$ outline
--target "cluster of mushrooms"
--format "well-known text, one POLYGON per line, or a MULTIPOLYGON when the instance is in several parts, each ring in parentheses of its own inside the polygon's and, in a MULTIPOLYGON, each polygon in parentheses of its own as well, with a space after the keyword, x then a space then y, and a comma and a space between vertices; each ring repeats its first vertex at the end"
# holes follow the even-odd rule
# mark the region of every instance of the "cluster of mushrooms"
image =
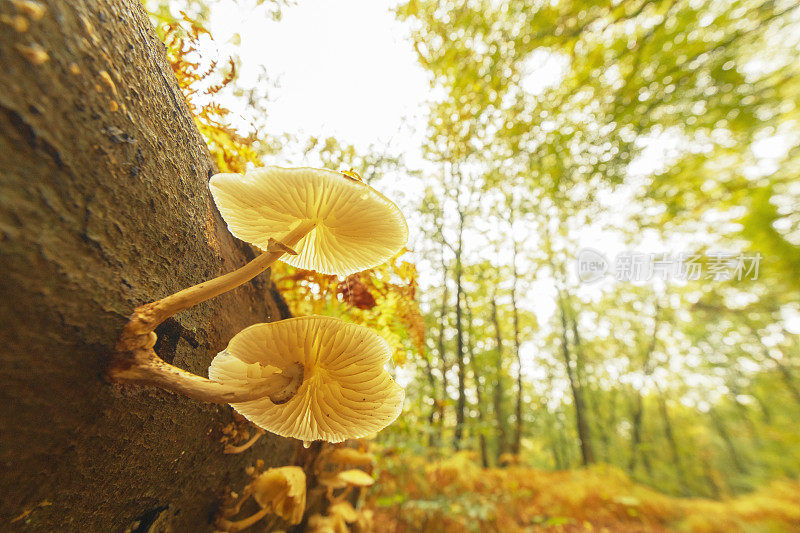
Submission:
MULTIPOLYGON (((156 386, 204 401, 228 404, 261 429, 308 443, 318 440, 336 443, 373 434, 395 421, 401 410, 405 393, 384 368, 392 353, 389 344, 372 329, 326 316, 308 316, 252 325, 234 336, 227 347, 212 360, 207 379, 166 363, 155 353, 156 329, 164 320, 192 306, 244 284, 279 260, 299 268, 344 276, 376 266, 393 256, 406 244, 409 229, 401 212, 393 202, 351 174, 321 169, 265 167, 240 174, 217 174, 210 179, 210 187, 215 203, 233 235, 264 251, 239 269, 137 308, 122 332, 108 376, 115 382, 156 386)), ((268 477, 260 482, 269 485, 291 486, 298 474, 292 474, 287 478, 268 477)))
MULTIPOLYGON (((222 508, 215 523, 219 529, 228 533, 235 533, 251 526, 272 514, 272 523, 267 526, 267 531, 278 522, 291 526, 301 524, 306 507, 307 482, 304 470, 296 465, 268 469, 264 473, 253 467, 249 471, 254 478, 240 494, 231 493, 232 503, 222 508), (246 518, 233 519, 252 496, 260 509, 246 518)), ((310 533, 347 533, 351 524, 357 523, 361 530, 370 530, 371 511, 357 511, 351 502, 353 490, 371 486, 376 480, 364 470, 371 470, 376 456, 363 450, 347 447, 325 449, 315 460, 313 469, 318 485, 315 490, 324 493, 328 503, 326 514, 313 514, 308 518, 306 530, 310 533)))

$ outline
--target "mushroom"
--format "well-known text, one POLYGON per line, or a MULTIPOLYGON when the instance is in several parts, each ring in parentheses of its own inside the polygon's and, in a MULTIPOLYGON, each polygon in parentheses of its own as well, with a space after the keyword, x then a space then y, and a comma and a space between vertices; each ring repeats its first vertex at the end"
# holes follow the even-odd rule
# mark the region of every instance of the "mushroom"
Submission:
POLYGON ((240 445, 226 444, 223 451, 224 454, 235 454, 242 453, 247 450, 255 444, 265 432, 262 428, 258 428, 254 435, 244 443, 240 445))
POLYGON ((362 488, 373 485, 375 481, 369 474, 357 469, 352 469, 336 473, 325 473, 318 476, 318 481, 320 485, 326 488, 326 496, 330 502, 335 503, 345 500, 351 493, 354 488, 362 488), (337 495, 333 493, 338 489, 345 489, 337 495))
POLYGON ((343 465, 348 465, 369 467, 375 463, 375 456, 370 453, 362 452, 356 449, 347 447, 343 447, 335 449, 328 454, 327 459, 328 462, 343 465))
POLYGON ((328 509, 328 514, 326 518, 330 520, 329 524, 332 526, 335 533, 348 533, 350 530, 347 524, 355 523, 358 518, 358 513, 349 502, 344 501, 331 505, 328 509))
POLYGON ((408 229, 404 218, 398 207, 390 200, 352 175, 323 169, 267 167, 248 171, 244 178, 237 174, 216 174, 210 182, 212 194, 221 213, 233 235, 265 250, 271 237, 278 239, 290 224, 308 228, 296 244, 287 244, 297 250, 297 254, 281 257, 281 261, 301 269, 334 275, 348 275, 373 267, 386 261, 405 245, 408 237, 408 229))
POLYGON ((307 528, 308 533, 338 533, 341 531, 337 528, 341 525, 332 517, 320 515, 321 514, 316 514, 309 517, 307 528))
POLYGON ((331 505, 328 509, 328 514, 331 516, 337 516, 342 518, 346 523, 354 523, 358 518, 358 513, 350 502, 346 501, 342 501, 331 505))
POLYGON ((372 329, 330 317, 310 316, 252 325, 234 336, 227 348, 215 357, 209 369, 210 379, 227 386, 244 387, 260 378, 263 368, 301 368, 302 381, 294 395, 283 403, 267 397, 244 402, 231 402, 234 409, 257 426, 276 434, 301 440, 306 444, 316 440, 340 442, 350 438, 357 438, 381 430, 396 419, 402 408, 404 392, 384 368, 392 353, 390 345, 372 329))
POLYGON ((359 514, 349 502, 343 501, 329 506, 327 515, 323 516, 318 514, 310 517, 308 524, 308 531, 316 533, 348 533, 349 529, 347 525, 356 522, 360 518, 359 514))
POLYGON ((320 476, 319 480, 320 484, 329 488, 334 489, 344 488, 349 486, 360 487, 365 487, 373 485, 376 480, 362 470, 354 469, 350 469, 334 474, 320 476))
POLYGON ((211 193, 231 232, 261 249, 263 253, 239 269, 137 308, 124 329, 116 347, 116 356, 107 373, 113 381, 154 385, 201 400, 219 403, 234 403, 269 397, 277 403, 293 396, 302 379, 302 371, 297 367, 261 366, 247 383, 222 383, 203 378, 166 363, 154 351, 156 327, 168 318, 183 310, 241 285, 265 270, 279 259, 295 266, 328 274, 345 275, 380 264, 402 248, 407 239, 408 229, 402 214, 395 204, 367 185, 349 175, 322 169, 269 167, 248 171, 244 176, 236 174, 216 174, 210 181, 211 193))
POLYGON ((247 487, 245 496, 234 509, 237 513, 242 502, 251 494, 261 508, 256 514, 241 520, 233 521, 222 518, 217 519, 217 526, 228 532, 236 532, 251 526, 271 513, 285 520, 293 525, 301 523, 306 503, 306 477, 302 468, 295 466, 286 466, 277 468, 272 468, 261 474, 247 487))
POLYGON ((374 455, 370 453, 361 451, 357 449, 344 446, 336 448, 331 447, 324 450, 319 455, 314 465, 314 470, 316 474, 336 472, 343 470, 349 467, 360 467, 369 470, 374 464, 376 459, 374 455))

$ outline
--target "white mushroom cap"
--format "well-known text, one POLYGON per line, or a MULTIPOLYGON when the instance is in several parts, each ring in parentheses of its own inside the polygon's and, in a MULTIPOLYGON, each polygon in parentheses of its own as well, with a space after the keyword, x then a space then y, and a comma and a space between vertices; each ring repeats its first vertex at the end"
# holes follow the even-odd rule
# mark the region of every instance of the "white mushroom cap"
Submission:
POLYGON ((408 231, 406 222, 399 208, 390 200, 363 182, 334 171, 323 169, 266 167, 247 171, 245 175, 235 174, 217 174, 211 178, 210 189, 216 203, 232 234, 264 250, 268 249, 270 238, 280 241, 288 232, 304 222, 312 222, 317 225, 293 247, 299 254, 282 256, 281 260, 293 266, 326 274, 347 275, 370 268, 382 263, 398 252, 407 243, 408 231))
POLYGON ((278 406, 267 398, 232 405, 234 409, 255 424, 273 433, 306 441, 322 440, 340 442, 350 438, 358 438, 381 430, 396 419, 402 408, 405 393, 384 368, 392 353, 390 345, 371 329, 330 317, 308 316, 250 326, 236 335, 225 350, 215 357, 209 369, 210 379, 224 383, 241 383, 261 375, 253 370, 255 366, 272 366, 288 368, 302 364, 304 371, 303 381, 294 397, 278 406))

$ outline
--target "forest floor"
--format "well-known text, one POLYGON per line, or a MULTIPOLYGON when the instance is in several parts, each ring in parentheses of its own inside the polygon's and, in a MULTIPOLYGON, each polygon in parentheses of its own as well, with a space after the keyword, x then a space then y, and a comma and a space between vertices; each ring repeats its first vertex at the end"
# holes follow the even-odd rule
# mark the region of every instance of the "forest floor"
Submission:
POLYGON ((446 532, 583 531, 636 532, 685 531, 702 533, 765 532, 800 531, 800 482, 789 480, 777 481, 752 493, 719 500, 673 497, 634 482, 618 469, 603 465, 581 470, 547 472, 522 466, 482 469, 474 462, 469 452, 462 452, 442 461, 429 461, 416 456, 389 457, 382 462, 376 486, 369 493, 364 505, 381 531, 409 532, 418 531, 446 532))

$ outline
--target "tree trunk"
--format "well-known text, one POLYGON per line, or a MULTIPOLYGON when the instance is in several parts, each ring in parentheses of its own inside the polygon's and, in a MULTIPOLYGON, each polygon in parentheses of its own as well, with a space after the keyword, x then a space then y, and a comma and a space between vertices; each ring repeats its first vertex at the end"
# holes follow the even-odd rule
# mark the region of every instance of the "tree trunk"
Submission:
POLYGON ((506 452, 507 444, 506 424, 503 407, 503 397, 502 376, 503 360, 502 337, 496 302, 496 293, 493 293, 491 300, 491 319, 494 327, 496 347, 495 376, 495 382, 493 392, 493 402, 494 412, 497 428, 497 442, 496 461, 499 465, 499 459, 502 454, 506 452))
POLYGON ((561 462, 558 468, 562 470, 571 468, 572 462, 572 449, 565 433, 565 427, 561 411, 557 411, 555 414, 557 418, 556 428, 559 452, 559 456, 561 457, 561 462))
POLYGON ((426 372, 431 390, 431 398, 433 403, 428 418, 428 446, 432 448, 438 445, 437 433, 435 429, 437 421, 437 416, 439 412, 438 404, 436 394, 437 386, 436 379, 433 372, 433 368, 431 363, 427 356, 423 353, 422 357, 426 366, 426 372))
POLYGON ((469 363, 472 374, 476 393, 479 431, 478 432, 481 461, 483 467, 488 468, 489 464, 487 444, 484 425, 485 421, 485 408, 483 398, 482 386, 480 382, 480 374, 474 352, 474 341, 473 318, 472 310, 466 295, 464 295, 464 302, 467 313, 468 328, 467 349, 470 359, 469 363))
POLYGON ((722 418, 717 412, 715 408, 709 409, 709 415, 713 425, 722 439, 734 466, 739 473, 746 473, 747 471, 730 434, 728 431, 722 418))
POLYGON ((688 494, 688 486, 685 473, 676 438, 674 434, 672 423, 669 414, 665 396, 661 389, 657 387, 659 406, 664 427, 665 435, 669 445, 673 463, 675 467, 678 481, 681 492, 684 496, 688 494))
POLYGON ((512 269, 512 286, 511 295, 514 349, 517 365, 516 386, 515 425, 514 436, 511 448, 513 454, 519 455, 521 448, 521 439, 523 426, 522 417, 523 384, 522 375, 522 366, 520 348, 519 314, 517 306, 516 296, 518 277, 518 273, 516 264, 517 252, 517 243, 514 239, 513 244, 512 269))
POLYGON ((462 281, 463 275, 462 262, 464 218, 463 212, 459 212, 459 219, 458 240, 455 263, 456 301, 455 313, 456 317, 456 350, 458 374, 458 393, 456 415, 456 424, 453 445, 454 449, 460 449, 462 439, 466 405, 465 387, 466 371, 463 336, 462 297, 462 281))
POLYGON ((635 475, 640 453, 642 426, 642 420, 644 408, 642 394, 640 390, 636 388, 635 392, 634 401, 631 420, 632 420, 632 427, 630 449, 630 459, 628 465, 628 470, 631 475, 635 475))
POLYGON ((447 283, 449 274, 444 261, 444 255, 442 255, 442 274, 443 278, 442 297, 439 316, 438 349, 441 364, 442 382, 442 392, 441 401, 439 405, 439 421, 440 425, 439 429, 440 435, 439 441, 444 443, 446 404, 449 397, 448 392, 448 380, 447 376, 448 366, 446 354, 445 337, 445 331, 447 319, 448 289, 447 283))
MULTIPOLYGON (((0 291, 6 302, 0 309, 0 440, 0 524, 20 531, 109 531, 138 530, 212 531, 210 521, 227 490, 241 490, 246 480, 245 468, 261 456, 270 464, 287 463, 295 442, 277 437, 262 438, 251 450, 240 455, 222 455, 221 429, 233 419, 230 407, 205 404, 156 389, 112 386, 102 378, 119 333, 134 307, 243 265, 253 252, 230 236, 209 195, 207 180, 216 170, 164 55, 164 48, 139 0, 38 0, 45 10, 41 18, 29 17, 29 30, 18 34, 7 24, 0 25, 0 158, 0 291)), ((281 306, 267 273, 240 288, 171 318, 158 329, 158 352, 169 362, 204 376, 211 360, 236 332, 253 323, 282 318, 281 306)), ((15 11, 7 1, 0 10, 15 11)))
POLYGON ((608 392, 608 404, 606 412, 607 416, 602 426, 599 430, 603 443, 603 461, 609 464, 614 464, 615 456, 612 443, 612 439, 616 440, 617 416, 617 398, 619 393, 618 389, 615 388, 608 392))
MULTIPOLYGON (((631 444, 631 455, 628 467, 631 474, 635 474, 636 466, 641 449, 644 402, 641 387, 635 390, 635 400, 632 421, 633 426, 631 444)), ((650 340, 644 352, 642 362, 642 371, 646 379, 649 379, 654 369, 652 362, 652 357, 656 347, 660 322, 660 306, 656 302, 654 313, 654 325, 650 340)), ((646 452, 642 457, 648 474, 651 474, 651 469, 649 456, 646 452)))
POLYGON ((568 338, 569 327, 567 321, 566 306, 559 288, 558 293, 558 304, 560 315, 562 329, 561 333, 562 349, 562 353, 573 399, 576 421, 576 426, 580 443, 582 462, 583 466, 587 466, 594 463, 595 459, 588 422, 586 418, 586 412, 581 383, 576 375, 576 368, 574 368, 572 358, 569 347, 568 338))

